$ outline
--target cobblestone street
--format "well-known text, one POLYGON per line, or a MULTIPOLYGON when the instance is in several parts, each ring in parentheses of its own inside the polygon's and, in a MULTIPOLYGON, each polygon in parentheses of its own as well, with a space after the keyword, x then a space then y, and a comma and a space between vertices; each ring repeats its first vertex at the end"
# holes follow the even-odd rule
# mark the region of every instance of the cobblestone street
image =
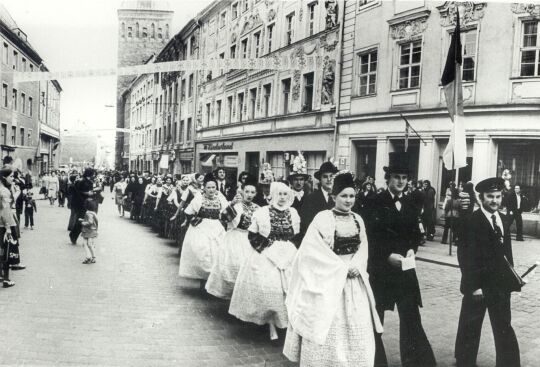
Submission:
MULTIPOLYGON (((69 211, 63 208, 51 207, 44 201, 39 201, 35 230, 22 230, 21 257, 28 269, 12 273, 12 279, 18 284, 12 289, 0 289, 0 324, 9 337, 3 344, 0 360, 1 365, 82 365, 179 366, 230 366, 234 365, 273 366, 289 366, 281 352, 281 346, 268 340, 267 329, 239 322, 227 313, 228 303, 199 293, 198 286, 180 285, 177 276, 178 259, 177 248, 169 242, 158 238, 149 229, 118 216, 111 197, 107 196, 99 211, 100 223, 97 264, 83 266, 84 252, 81 238, 77 246, 70 245, 66 229, 69 211)), ((423 321, 440 366, 452 366, 454 344, 461 298, 458 290, 460 274, 456 268, 419 261, 418 271, 424 299, 423 321)), ((538 299, 540 294, 538 282, 526 286, 522 295, 513 297, 513 322, 520 344, 523 366, 537 366, 540 359, 540 338, 537 331, 540 327, 538 299)), ((397 312, 387 314, 385 339, 387 353, 392 366, 399 366, 398 329, 397 312)), ((491 329, 487 316, 478 361, 480 367, 494 366, 495 357, 491 329)), ((529 241, 513 245, 520 271, 537 251, 540 241, 529 241)))

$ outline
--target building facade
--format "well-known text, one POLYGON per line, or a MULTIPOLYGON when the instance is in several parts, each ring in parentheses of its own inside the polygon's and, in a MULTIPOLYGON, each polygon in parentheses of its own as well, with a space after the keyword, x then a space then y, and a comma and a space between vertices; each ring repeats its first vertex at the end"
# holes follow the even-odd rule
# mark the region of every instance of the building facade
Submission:
MULTIPOLYGON (((162 50, 170 38, 170 28, 174 11, 170 10, 169 2, 163 1, 133 0, 135 1, 123 1, 118 11, 118 67, 131 66, 143 64, 162 50)), ((117 80, 117 128, 130 128, 128 121, 130 116, 126 116, 126 111, 131 110, 130 101, 125 99, 125 91, 133 81, 134 76, 119 76, 117 80)), ((129 168, 129 139, 124 132, 116 132, 116 156, 115 161, 117 169, 129 168)))
MULTIPOLYGON (((345 167, 352 169, 361 178, 367 175, 374 176, 379 186, 384 186, 384 167, 387 163, 389 152, 405 149, 405 123, 401 115, 405 116, 420 136, 421 140, 411 133, 408 142, 408 150, 414 157, 411 167, 413 178, 429 179, 439 194, 439 204, 443 199, 445 188, 455 175, 443 165, 442 154, 448 142, 451 125, 440 81, 456 18, 456 8, 450 2, 442 3, 423 1, 346 1, 342 54, 343 62, 337 132, 339 137, 338 154, 345 167)), ((527 4, 464 2, 461 19, 463 66, 462 72, 468 167, 460 169, 460 181, 477 181, 490 176, 501 176, 506 169, 511 175, 510 184, 520 184, 535 206, 540 198, 540 67, 539 6, 527 4)))
POLYGON ((280 56, 301 57, 308 55, 321 57, 324 62, 310 70, 297 71, 257 70, 202 70, 198 72, 200 81, 196 89, 197 97, 195 123, 196 136, 195 149, 195 170, 207 171, 223 166, 233 178, 241 171, 248 171, 258 177, 261 165, 266 162, 270 163, 277 177, 289 175, 292 161, 298 150, 302 150, 307 161, 309 173, 313 173, 323 162, 333 155, 335 108, 338 96, 339 58, 341 12, 336 1, 259 1, 242 0, 215 2, 197 17, 200 25, 199 58, 260 58, 280 56))
POLYGON ((43 60, 30 44, 25 33, 19 28, 8 12, 6 8, 0 5, 0 42, 1 50, 0 73, 2 86, 0 106, 0 145, 2 158, 8 155, 13 157, 19 168, 24 172, 28 171, 35 175, 58 166, 58 149, 60 138, 59 132, 61 87, 57 81, 37 82, 14 82, 12 73, 2 71, 36 72, 43 71, 48 71, 43 60))

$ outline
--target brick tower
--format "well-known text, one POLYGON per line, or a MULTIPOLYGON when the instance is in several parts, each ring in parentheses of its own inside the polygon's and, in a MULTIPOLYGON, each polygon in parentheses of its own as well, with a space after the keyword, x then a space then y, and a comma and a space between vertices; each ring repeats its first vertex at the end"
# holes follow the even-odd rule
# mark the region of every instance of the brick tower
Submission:
MULTIPOLYGON (((170 8, 168 1, 137 0, 135 1, 123 1, 118 11, 118 67, 138 65, 144 64, 152 55, 158 54, 170 39, 170 29, 174 12, 170 8)), ((136 75, 119 76, 117 80, 117 121, 116 126, 120 128, 129 128, 129 114, 126 115, 124 111, 129 110, 129 101, 124 101, 122 95, 136 75)), ((122 169, 127 161, 128 154, 129 150, 129 138, 121 132, 116 132, 116 152, 115 163, 117 169, 122 169)))

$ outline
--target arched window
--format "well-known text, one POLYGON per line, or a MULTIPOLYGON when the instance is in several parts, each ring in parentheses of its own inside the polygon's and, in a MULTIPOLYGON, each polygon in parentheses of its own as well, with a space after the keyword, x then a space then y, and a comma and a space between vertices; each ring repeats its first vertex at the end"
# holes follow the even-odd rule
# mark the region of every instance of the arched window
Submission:
POLYGON ((138 39, 140 35, 139 30, 139 24, 137 21, 136 26, 136 36, 138 39))
POLYGON ((121 24, 121 37, 124 37, 125 39, 125 24, 123 21, 121 24))
POLYGON ((151 33, 152 31, 151 36, 153 38, 155 38, 155 25, 153 22, 151 25, 151 33))

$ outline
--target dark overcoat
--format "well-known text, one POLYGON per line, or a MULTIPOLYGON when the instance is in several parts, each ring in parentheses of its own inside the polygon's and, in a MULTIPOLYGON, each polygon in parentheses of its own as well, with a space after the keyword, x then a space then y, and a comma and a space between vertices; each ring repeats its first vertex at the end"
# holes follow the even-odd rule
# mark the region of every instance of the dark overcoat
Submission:
POLYGON ((302 234, 306 233, 307 229, 313 220, 316 215, 320 212, 324 210, 332 209, 334 207, 334 203, 330 195, 327 203, 321 189, 317 189, 310 194, 306 196, 304 196, 302 205, 301 205, 299 214, 301 221, 300 225, 302 234))
POLYGON ((386 190, 377 195, 372 201, 369 210, 369 214, 366 219, 369 249, 368 271, 377 306, 392 311, 396 302, 405 295, 413 295, 416 299, 418 306, 422 305, 419 283, 414 269, 403 271, 390 265, 387 258, 393 253, 405 256, 411 248, 416 253, 421 240, 421 235, 418 222, 418 212, 409 197, 403 195, 401 201, 401 210, 398 211, 390 193, 386 190))
POLYGON ((509 227, 510 222, 507 216, 499 212, 503 225, 503 230, 504 234, 502 243, 498 240, 498 235, 497 235, 488 219, 480 209, 478 209, 470 215, 465 224, 465 238, 458 248, 458 259, 462 275, 460 290, 464 294, 470 294, 476 290, 481 288, 484 292, 499 293, 509 293, 511 290, 504 287, 508 280, 504 278, 508 273, 505 271, 507 266, 505 260, 505 256, 509 263, 513 265, 513 257, 511 243, 511 235, 509 227))

